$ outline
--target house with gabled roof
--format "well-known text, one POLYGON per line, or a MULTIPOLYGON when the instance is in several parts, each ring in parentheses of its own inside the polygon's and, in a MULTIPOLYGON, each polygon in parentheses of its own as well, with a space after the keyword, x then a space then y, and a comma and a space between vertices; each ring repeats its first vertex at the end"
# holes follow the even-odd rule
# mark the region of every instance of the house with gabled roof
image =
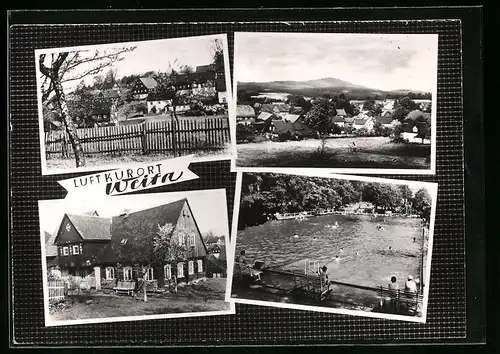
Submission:
POLYGON ((133 85, 131 89, 131 93, 133 94, 134 98, 139 100, 146 99, 149 93, 153 92, 157 89, 158 85, 158 83, 154 78, 150 77, 141 77, 136 80, 133 85))
POLYGON ((374 118, 376 123, 380 124, 385 127, 393 127, 394 125, 394 121, 391 115, 387 115, 383 116, 378 116, 374 118))
POLYGON ((138 280, 145 281, 148 290, 156 290, 168 288, 172 282, 178 283, 189 282, 205 277, 207 249, 187 198, 135 212, 125 212, 117 216, 109 217, 69 214, 64 215, 54 241, 57 251, 57 262, 63 275, 73 275, 92 278, 96 288, 114 288, 119 281, 132 283, 137 286, 138 280), (159 228, 169 224, 166 244, 162 246, 166 250, 163 258, 158 256, 159 228), (174 257, 169 257, 168 252, 176 252, 174 257))
POLYGON ((332 117, 332 122, 341 127, 343 127, 345 124, 345 118, 342 116, 337 116, 339 115, 332 117))
POLYGON ((303 116, 304 115, 300 114, 283 113, 279 115, 283 118, 282 119, 290 122, 293 123, 297 121, 303 117, 303 116))
POLYGON ((146 101, 148 113, 159 113, 163 111, 167 111, 170 106, 171 108, 173 96, 174 98, 173 92, 167 91, 162 92, 152 92, 147 95, 146 101))
POLYGON ((337 109, 337 116, 344 117, 348 116, 345 110, 346 109, 337 109))

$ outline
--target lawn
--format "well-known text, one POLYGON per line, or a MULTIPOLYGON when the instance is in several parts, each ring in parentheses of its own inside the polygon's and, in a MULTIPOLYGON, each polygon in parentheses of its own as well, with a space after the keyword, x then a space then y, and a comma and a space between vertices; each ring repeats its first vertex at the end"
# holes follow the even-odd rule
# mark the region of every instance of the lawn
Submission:
POLYGON ((177 293, 156 294, 148 293, 148 301, 144 303, 142 293, 135 298, 125 295, 94 293, 83 295, 69 295, 64 302, 59 304, 51 310, 50 317, 52 321, 76 320, 85 319, 165 314, 218 311, 229 311, 229 303, 224 302, 226 282, 226 278, 214 278, 195 284, 179 288, 177 293))
POLYGON ((333 168, 395 168, 430 169, 429 158, 431 149, 430 145, 418 144, 399 144, 393 143, 386 137, 353 137, 351 138, 329 138, 326 143, 324 156, 320 156, 317 152, 322 142, 317 139, 311 139, 300 141, 250 143, 237 145, 237 166, 246 167, 310 167, 333 168), (354 142, 356 146, 356 151, 352 151, 349 147, 354 142))
MULTIPOLYGON (((102 155, 86 156, 86 167, 101 167, 104 171, 108 165, 130 164, 137 163, 144 163, 174 158, 173 154, 166 153, 158 154, 152 154, 128 153, 130 154, 118 155, 102 155)), ((48 157, 46 160, 46 167, 48 170, 61 169, 71 169, 76 168, 74 157, 64 158, 60 157, 48 157)), ((228 143, 226 147, 218 150, 199 150, 191 152, 196 158, 211 156, 229 156, 231 153, 230 145, 228 143)), ((189 151, 183 151, 183 155, 190 155, 189 151)))

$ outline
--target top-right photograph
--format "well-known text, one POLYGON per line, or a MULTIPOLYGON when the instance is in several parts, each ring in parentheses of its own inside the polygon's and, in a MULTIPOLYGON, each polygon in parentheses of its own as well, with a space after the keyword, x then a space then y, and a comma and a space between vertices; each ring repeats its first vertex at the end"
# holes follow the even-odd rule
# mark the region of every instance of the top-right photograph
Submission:
POLYGON ((291 168, 328 170, 337 173, 435 174, 436 138, 436 107, 438 34, 392 34, 236 32, 234 42, 234 89, 236 119, 233 134, 234 169, 238 171, 285 171, 291 168))

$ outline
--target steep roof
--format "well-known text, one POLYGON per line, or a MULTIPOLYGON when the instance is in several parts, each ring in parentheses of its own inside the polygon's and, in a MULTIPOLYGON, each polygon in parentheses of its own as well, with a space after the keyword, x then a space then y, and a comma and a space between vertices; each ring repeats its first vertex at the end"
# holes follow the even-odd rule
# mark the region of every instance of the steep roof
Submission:
POLYGON ((344 122, 347 123, 354 123, 355 118, 350 117, 346 117, 345 119, 344 117, 344 122))
POLYGON ((300 114, 296 114, 284 113, 281 115, 283 119, 288 121, 292 123, 293 123, 298 120, 301 116, 300 114))
POLYGON ((275 117, 276 117, 275 114, 267 112, 261 112, 257 118, 258 120, 262 120, 264 121, 274 116, 275 117))
POLYGON ((165 91, 167 92, 163 92, 149 93, 146 99, 146 101, 155 101, 170 100, 174 97, 173 92, 169 91, 165 91))
POLYGON ((376 123, 385 124, 391 124, 393 120, 391 116, 379 116, 374 118, 376 123))
POLYGON ((46 253, 46 257, 56 257, 58 253, 57 247, 54 242, 57 236, 57 232, 52 235, 47 232, 45 232, 45 237, 46 243, 45 241, 46 253), (47 240, 47 236, 48 234, 49 238, 47 240))
POLYGON ((153 250, 153 238, 157 236, 158 229, 158 225, 162 226, 168 223, 176 226, 176 224, 182 209, 188 199, 184 198, 183 199, 167 204, 154 207, 118 216, 112 218, 111 239, 111 248, 118 254, 122 254, 122 257, 129 261, 134 261, 135 254, 138 257, 151 254, 153 250))
POLYGON ((284 103, 275 103, 274 106, 280 111, 278 112, 288 113, 290 110, 290 106, 288 104, 284 103))
POLYGON ((282 134, 288 132, 293 133, 296 131, 295 130, 291 122, 286 121, 282 120, 272 120, 272 124, 273 124, 277 133, 282 134))
POLYGON ((344 123, 345 122, 344 117, 340 116, 334 116, 332 119, 333 122, 338 123, 336 122, 340 122, 344 123))
POLYGON ((357 125, 363 125, 365 124, 367 120, 363 119, 354 119, 354 124, 357 125))
POLYGON ((82 238, 85 240, 111 240, 111 218, 108 218, 96 216, 79 215, 71 214, 66 214, 69 219, 82 238))
POLYGON ((347 114, 345 110, 346 109, 337 109, 337 115, 340 116, 346 116, 347 114))
POLYGON ((153 78, 149 77, 143 77, 138 79, 143 83, 146 88, 151 89, 153 89, 157 87, 158 85, 157 81, 153 78))
POLYGON ((237 105, 236 110, 236 116, 239 117, 253 117, 255 116, 255 112, 253 108, 249 105, 237 105))
POLYGON ((207 65, 203 65, 197 66, 195 71, 199 73, 200 72, 215 71, 214 65, 213 64, 209 64, 207 65))
POLYGON ((299 121, 295 121, 297 122, 292 123, 293 128, 295 129, 296 133, 299 133, 299 135, 304 134, 309 134, 313 133, 313 129, 306 124, 299 121))

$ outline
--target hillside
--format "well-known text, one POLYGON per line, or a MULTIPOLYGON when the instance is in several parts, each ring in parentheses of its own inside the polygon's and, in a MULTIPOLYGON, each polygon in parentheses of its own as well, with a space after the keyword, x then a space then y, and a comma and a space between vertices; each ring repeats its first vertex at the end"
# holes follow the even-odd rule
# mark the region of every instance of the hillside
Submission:
POLYGON ((326 78, 303 81, 283 81, 261 82, 237 82, 237 89, 254 92, 284 92, 297 95, 310 96, 320 96, 325 94, 334 95, 338 95, 343 92, 348 93, 350 99, 369 99, 367 98, 384 99, 388 93, 393 96, 403 96, 410 91, 417 93, 421 93, 420 91, 412 90, 398 90, 386 91, 367 87, 335 78, 326 78))

